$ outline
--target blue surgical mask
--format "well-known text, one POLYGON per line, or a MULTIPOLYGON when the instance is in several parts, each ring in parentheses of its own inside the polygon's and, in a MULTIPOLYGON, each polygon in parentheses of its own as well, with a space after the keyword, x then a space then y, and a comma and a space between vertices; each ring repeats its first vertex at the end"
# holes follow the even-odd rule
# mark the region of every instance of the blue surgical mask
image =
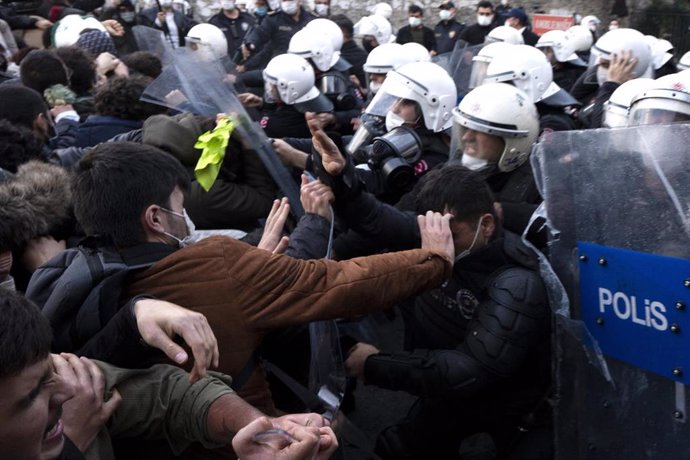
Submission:
POLYGON ((268 10, 267 7, 256 7, 254 12, 256 16, 262 17, 267 15, 268 10))

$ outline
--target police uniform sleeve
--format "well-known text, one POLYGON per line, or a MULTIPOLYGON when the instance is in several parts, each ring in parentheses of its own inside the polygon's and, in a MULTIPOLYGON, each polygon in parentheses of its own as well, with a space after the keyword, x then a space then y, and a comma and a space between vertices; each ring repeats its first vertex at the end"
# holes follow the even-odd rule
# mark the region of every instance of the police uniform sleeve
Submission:
POLYGON ((252 53, 254 53, 260 50, 268 43, 275 32, 276 24, 276 17, 267 17, 260 25, 252 30, 246 41, 249 44, 253 46, 252 53))
POLYGON ((533 271, 516 267, 504 271, 494 279, 489 289, 489 299, 480 306, 468 327, 464 342, 458 349, 433 351, 417 350, 411 353, 382 353, 370 356, 365 363, 364 378, 366 382, 393 390, 400 390, 421 396, 439 396, 470 397, 490 385, 510 376, 522 367, 530 354, 535 353, 548 337, 549 312, 545 289, 539 276, 533 271))
POLYGON ((619 83, 611 81, 606 81, 601 85, 597 91, 594 103, 590 117, 589 129, 595 129, 603 127, 603 111, 604 105, 610 98, 612 94, 620 85, 619 83))

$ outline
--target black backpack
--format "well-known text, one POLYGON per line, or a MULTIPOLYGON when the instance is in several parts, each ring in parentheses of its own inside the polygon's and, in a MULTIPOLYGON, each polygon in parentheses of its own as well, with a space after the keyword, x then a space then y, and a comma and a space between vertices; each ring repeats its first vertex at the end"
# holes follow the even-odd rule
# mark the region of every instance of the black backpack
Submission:
POLYGON ((53 349, 61 351, 73 351, 79 348, 102 329, 121 307, 120 299, 126 278, 130 273, 150 267, 154 261, 149 261, 135 265, 126 264, 117 250, 111 247, 98 245, 96 240, 88 238, 77 247, 64 251, 35 271, 27 288, 26 296, 38 306, 49 320, 54 334, 53 349))

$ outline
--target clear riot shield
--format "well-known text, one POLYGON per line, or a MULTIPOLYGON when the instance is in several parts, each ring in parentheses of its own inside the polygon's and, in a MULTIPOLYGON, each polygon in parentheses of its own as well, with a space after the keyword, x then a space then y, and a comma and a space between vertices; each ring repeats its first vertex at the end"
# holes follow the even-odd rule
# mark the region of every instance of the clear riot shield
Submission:
POLYGON ((149 85, 142 96, 142 100, 167 107, 174 110, 192 112, 196 114, 215 117, 219 113, 230 114, 235 123, 235 131, 245 148, 256 151, 270 175, 288 198, 293 215, 298 218, 305 214, 300 199, 299 186, 292 178, 271 146, 271 142, 258 124, 253 121, 242 105, 227 74, 217 59, 209 59, 210 50, 198 48, 193 50, 185 48, 176 49, 169 64, 158 78, 149 85))
POLYGON ((473 61, 473 57, 476 56, 484 44, 470 46, 464 42, 458 41, 452 53, 447 58, 443 58, 441 62, 446 61, 446 70, 453 79, 456 85, 458 100, 462 99, 470 90, 470 78, 472 73, 473 61))
POLYGON ((163 67, 165 67, 172 61, 173 46, 169 36, 167 38, 162 31, 150 27, 138 25, 131 28, 138 46, 141 51, 147 51, 152 53, 161 59, 163 67))
POLYGON ((554 383, 555 459, 672 459, 690 458, 690 429, 686 386, 690 381, 690 185, 689 124, 549 133, 542 139, 531 156, 535 177, 545 200, 540 215, 546 219, 551 232, 549 251, 551 266, 541 265, 555 314, 554 383))

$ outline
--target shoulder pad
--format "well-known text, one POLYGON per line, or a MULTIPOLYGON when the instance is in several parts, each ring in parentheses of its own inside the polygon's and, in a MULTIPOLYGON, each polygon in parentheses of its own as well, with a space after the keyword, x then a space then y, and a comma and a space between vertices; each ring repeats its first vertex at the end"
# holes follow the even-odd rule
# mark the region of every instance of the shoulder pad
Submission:
POLYGON ((520 236, 505 229, 504 234, 504 251, 511 259, 519 265, 535 271, 538 267, 538 259, 534 251, 523 242, 520 236))
POLYGON ((488 290, 489 297, 495 302, 509 309, 534 317, 541 317, 546 313, 548 302, 545 286, 539 274, 535 271, 521 267, 511 267, 500 272, 491 280, 488 290))

